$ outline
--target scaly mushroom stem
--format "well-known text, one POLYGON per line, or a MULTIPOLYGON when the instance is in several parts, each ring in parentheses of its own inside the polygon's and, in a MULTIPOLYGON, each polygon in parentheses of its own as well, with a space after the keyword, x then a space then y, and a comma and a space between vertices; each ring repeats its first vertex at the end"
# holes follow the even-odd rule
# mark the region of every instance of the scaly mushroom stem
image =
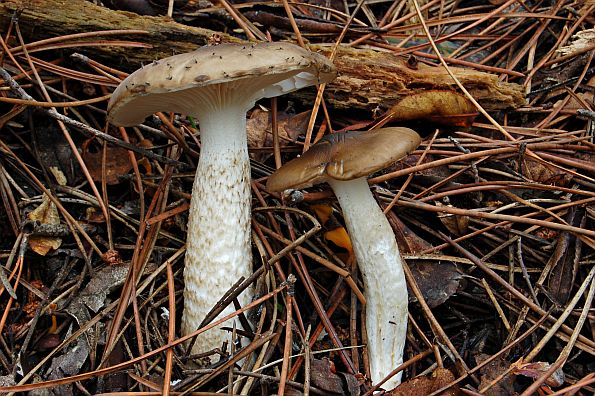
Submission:
MULTIPOLYGON (((366 298, 366 318, 367 342, 372 383, 377 383, 403 362, 403 353, 406 336, 408 313, 408 296, 402 261, 392 228, 370 191, 366 178, 362 177, 348 181, 328 180, 342 209, 347 229, 352 241, 354 251, 364 282, 364 294, 366 298)), ((401 373, 399 373, 382 386, 386 389, 392 389, 400 383, 401 373)))
MULTIPOLYGON (((184 296, 184 309, 182 319, 182 334, 187 334, 196 330, 207 314, 233 284, 242 276, 247 277, 251 276, 250 213, 250 168, 246 140, 246 106, 243 104, 219 109, 214 106, 199 115, 201 138, 201 146, 200 157, 196 173, 189 212, 187 246, 184 276, 185 283, 184 296)), ((214 329, 198 336, 192 352, 203 352, 220 346, 225 339, 229 339, 229 333, 214 329)), ((244 305, 252 299, 252 289, 244 291, 239 297, 240 304, 244 305)), ((220 316, 228 315, 232 310, 228 307, 220 316)))

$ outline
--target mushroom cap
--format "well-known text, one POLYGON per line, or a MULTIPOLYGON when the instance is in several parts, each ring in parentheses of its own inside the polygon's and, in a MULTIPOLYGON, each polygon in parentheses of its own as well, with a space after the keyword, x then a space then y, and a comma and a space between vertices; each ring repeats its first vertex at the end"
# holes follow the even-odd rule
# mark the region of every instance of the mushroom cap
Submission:
POLYGON ((260 98, 273 97, 308 86, 331 81, 336 75, 336 69, 328 59, 321 55, 287 42, 243 44, 230 43, 202 47, 192 52, 172 56, 147 65, 129 75, 114 91, 108 105, 108 119, 111 124, 122 126, 130 126, 139 124, 149 115, 159 111, 179 112, 189 115, 197 115, 197 109, 204 105, 206 101, 226 101, 230 98, 216 99, 215 90, 207 94, 205 88, 212 88, 230 83, 237 83, 231 89, 225 90, 225 95, 235 94, 242 95, 249 105, 260 98))
POLYGON ((287 189, 300 189, 331 180, 345 181, 367 176, 399 160, 417 148, 421 142, 420 136, 412 129, 401 127, 391 127, 374 130, 338 133, 325 136, 302 155, 290 161, 281 167, 268 178, 267 187, 268 191, 283 191, 287 189))

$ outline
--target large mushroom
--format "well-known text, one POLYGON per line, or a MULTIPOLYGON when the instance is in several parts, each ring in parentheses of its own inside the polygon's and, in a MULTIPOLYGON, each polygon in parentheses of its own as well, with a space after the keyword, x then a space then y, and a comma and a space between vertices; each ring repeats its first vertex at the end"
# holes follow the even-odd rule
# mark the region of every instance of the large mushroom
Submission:
MULTIPOLYGON (((182 333, 187 334, 196 330, 212 307, 241 276, 247 277, 251 274, 250 183, 250 169, 246 138, 246 113, 259 99, 274 97, 305 87, 330 81, 337 75, 334 66, 324 57, 289 43, 260 43, 251 45, 231 44, 203 47, 193 52, 177 55, 154 62, 132 73, 116 88, 108 105, 108 119, 113 125, 130 126, 139 124, 149 115, 159 111, 176 112, 195 117, 199 121, 201 148, 190 204, 184 278, 185 282, 182 333)), ((193 349, 195 353, 219 347, 225 339, 225 333, 209 331, 198 337, 193 349)), ((238 297, 243 306, 252 299, 252 290, 247 290, 238 297)), ((232 312, 228 308, 220 316, 232 312)))
MULTIPOLYGON (((301 156, 285 164, 268 178, 267 187, 269 191, 283 191, 289 189, 299 189, 325 182, 331 186, 340 204, 348 232, 351 238, 356 259, 363 278, 366 303, 366 321, 367 343, 372 383, 378 383, 403 362, 403 351, 406 338, 408 303, 407 289, 401 258, 392 228, 370 191, 366 177, 400 159, 415 149, 422 140, 415 131, 407 128, 384 128, 365 132, 352 132, 327 135, 301 156)), ((395 388, 400 382, 401 372, 385 383, 387 389, 395 388)))

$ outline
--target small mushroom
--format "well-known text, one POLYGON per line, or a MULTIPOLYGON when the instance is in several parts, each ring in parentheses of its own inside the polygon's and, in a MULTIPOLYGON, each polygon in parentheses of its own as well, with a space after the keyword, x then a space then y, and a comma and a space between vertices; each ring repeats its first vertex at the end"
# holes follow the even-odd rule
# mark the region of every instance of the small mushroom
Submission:
MULTIPOLYGON (((330 81, 337 75, 334 66, 324 57, 289 43, 262 43, 249 46, 231 44, 203 47, 193 52, 176 55, 148 65, 127 77, 115 90, 108 105, 108 119, 113 125, 132 126, 140 123, 150 114, 160 111, 176 112, 197 117, 200 126, 201 150, 190 202, 184 278, 185 282, 182 333, 187 334, 196 330, 211 309, 240 277, 249 277, 252 271, 250 235, 250 171, 246 133, 246 113, 259 99, 278 96, 308 86, 330 81), (287 60, 292 56, 301 61, 287 60)), ((224 332, 210 331, 199 335, 193 349, 194 353, 220 347, 226 336, 224 332)), ((238 297, 240 304, 245 305, 251 300, 252 290, 247 290, 238 297)), ((229 314, 232 310, 226 309, 221 315, 229 314)))
MULTIPOLYGON (((366 320, 367 342, 372 383, 377 383, 403 362, 403 351, 406 338, 408 303, 407 289, 401 258, 392 228, 371 193, 365 177, 395 162, 415 149, 422 140, 415 131, 407 128, 386 128, 364 132, 350 132, 327 135, 301 156, 287 163, 269 177, 266 188, 270 191, 280 191, 303 188, 319 183, 326 182, 331 186, 340 204, 348 232, 351 238, 356 259, 363 278, 366 303, 366 320)), ((401 372, 387 382, 384 387, 388 389, 395 388, 400 382, 401 372)))

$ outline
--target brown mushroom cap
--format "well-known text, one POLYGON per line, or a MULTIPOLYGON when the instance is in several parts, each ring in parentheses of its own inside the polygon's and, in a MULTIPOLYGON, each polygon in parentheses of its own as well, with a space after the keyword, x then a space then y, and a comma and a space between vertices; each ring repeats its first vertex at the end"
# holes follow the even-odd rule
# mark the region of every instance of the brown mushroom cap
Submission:
POLYGON ((292 160, 281 167, 268 178, 267 187, 268 191, 283 191, 287 189, 296 189, 308 187, 332 179, 345 181, 367 176, 399 160, 414 150, 421 142, 420 136, 412 129, 400 127, 392 127, 368 131, 347 132, 328 135, 323 138, 301 156, 292 160))
POLYGON ((330 61, 322 55, 311 52, 293 44, 284 42, 246 45, 238 44, 226 44, 202 47, 192 52, 172 56, 149 64, 129 75, 115 90, 108 105, 108 120, 113 124, 121 126, 131 126, 141 123, 145 117, 158 111, 178 112, 189 115, 197 115, 197 110, 207 102, 217 101, 222 102, 229 101, 229 91, 241 95, 250 103, 265 97, 273 97, 311 85, 331 81, 336 75, 336 70, 330 61), (217 99, 217 91, 226 83, 235 83, 222 98, 217 99))

